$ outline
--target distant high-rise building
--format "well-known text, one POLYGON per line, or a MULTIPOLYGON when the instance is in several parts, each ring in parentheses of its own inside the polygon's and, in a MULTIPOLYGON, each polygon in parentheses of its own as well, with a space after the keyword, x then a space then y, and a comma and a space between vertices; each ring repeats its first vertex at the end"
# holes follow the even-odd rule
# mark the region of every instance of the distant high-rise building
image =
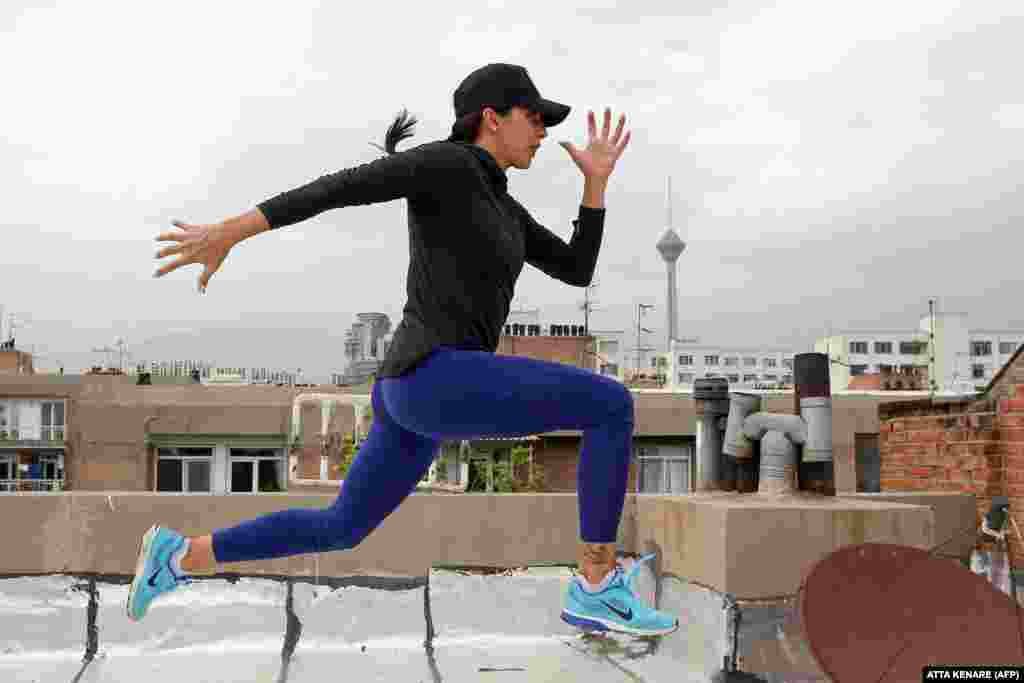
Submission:
POLYGON ((377 371, 386 355, 391 339, 391 323, 387 314, 374 312, 357 313, 357 322, 353 323, 347 332, 344 344, 347 367, 336 384, 362 384, 369 380, 370 376, 377 371))
POLYGON ((656 247, 666 264, 667 273, 666 320, 666 349, 671 349, 673 340, 677 338, 678 315, 677 310, 677 285, 676 281, 677 261, 686 245, 673 228, 672 217, 671 176, 667 180, 666 209, 666 230, 658 242, 656 247))

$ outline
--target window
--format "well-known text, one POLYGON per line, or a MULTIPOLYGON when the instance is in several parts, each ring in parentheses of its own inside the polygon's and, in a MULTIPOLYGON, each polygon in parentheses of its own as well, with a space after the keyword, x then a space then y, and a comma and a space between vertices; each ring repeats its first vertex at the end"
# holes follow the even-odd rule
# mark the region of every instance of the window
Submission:
POLYGON ((999 347, 999 353, 1005 355, 1014 353, 1019 345, 1019 342, 1000 342, 999 347))
POLYGON ((877 354, 891 354, 893 346, 892 342, 874 342, 874 352, 877 354))
POLYGON ((10 492, 16 490, 17 483, 15 482, 16 476, 15 465, 13 456, 0 456, 0 492, 10 492))
POLYGON ((755 374, 743 374, 743 383, 756 383, 758 380, 758 376, 755 374))
POLYGON ((765 382, 776 382, 777 380, 777 375, 773 374, 764 374, 763 378, 765 382))
POLYGON ((739 381, 739 375, 735 374, 727 374, 727 379, 729 383, 738 383, 739 381))
POLYGON ((972 378, 977 379, 983 379, 985 376, 985 366, 982 364, 973 364, 972 367, 972 378))
POLYGON ((783 361, 783 367, 791 370, 793 367, 793 359, 791 358, 784 358, 783 361))
MULTIPOLYGON (((691 446, 682 448, 684 455, 661 455, 658 447, 640 447, 636 448, 637 462, 637 492, 651 494, 677 494, 690 492, 690 460, 693 450, 691 446)), ((678 449, 665 449, 666 452, 678 452, 678 449)))
POLYGON ((65 429, 65 406, 63 401, 48 401, 42 403, 41 440, 63 441, 65 429))
POLYGON ((850 354, 868 354, 868 342, 859 341, 857 342, 850 342, 850 354))
POLYGON ((764 358, 764 367, 773 368, 777 367, 777 362, 775 358, 764 358))
POLYGON ((157 492, 211 493, 212 448, 159 448, 158 452, 157 475, 157 492))
POLYGON ((992 355, 992 342, 986 341, 978 342, 971 342, 971 355, 976 357, 981 356, 988 356, 992 355))
POLYGON ((865 364, 860 364, 856 365, 850 365, 850 372, 851 376, 857 376, 865 374, 869 367, 865 364))
POLYGON ((685 384, 689 384, 693 383, 694 377, 693 373, 679 373, 678 378, 679 376, 679 383, 685 384))
POLYGON ((230 452, 230 493, 267 493, 280 492, 284 490, 282 475, 282 459, 277 450, 273 449, 250 449, 232 448, 230 452))
POLYGON ((714 366, 719 365, 719 355, 706 355, 704 361, 705 359, 705 365, 714 366))
POLYGON ((682 366, 689 366, 693 365, 693 355, 680 355, 679 358, 679 364, 682 366))
POLYGON ((729 367, 734 367, 738 365, 739 359, 736 357, 728 357, 724 359, 724 366, 729 367))
POLYGON ((748 357, 744 357, 744 365, 747 367, 756 367, 757 362, 756 358, 748 357))
POLYGON ((716 378, 720 376, 716 373, 710 372, 706 373, 705 374, 705 378, 716 378))
POLYGON ((782 379, 782 383, 788 385, 792 384, 793 382, 793 378, 791 374, 785 374, 782 379))
POLYGON ((900 342, 900 354, 909 355, 919 355, 924 353, 927 346, 925 342, 915 341, 909 342, 900 342))

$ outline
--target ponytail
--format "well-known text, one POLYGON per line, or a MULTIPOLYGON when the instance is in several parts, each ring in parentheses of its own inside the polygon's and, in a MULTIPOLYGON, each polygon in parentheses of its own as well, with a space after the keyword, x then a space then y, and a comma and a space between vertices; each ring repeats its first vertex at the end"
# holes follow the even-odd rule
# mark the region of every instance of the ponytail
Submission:
POLYGON ((370 144, 383 152, 385 152, 389 155, 395 154, 398 143, 405 139, 413 136, 412 128, 417 122, 416 118, 408 114, 407 110, 403 109, 389 127, 385 137, 385 147, 383 148, 373 143, 370 144))
MULTIPOLYGON (((382 147, 374 143, 369 143, 386 154, 391 155, 396 153, 397 144, 403 140, 413 136, 412 128, 417 122, 416 118, 408 114, 407 110, 403 108, 389 127, 385 137, 385 146, 382 147)), ((477 136, 482 120, 482 112, 474 112, 459 119, 454 123, 450 140, 473 143, 477 136)), ((495 110, 499 115, 506 116, 513 106, 505 106, 495 110)))

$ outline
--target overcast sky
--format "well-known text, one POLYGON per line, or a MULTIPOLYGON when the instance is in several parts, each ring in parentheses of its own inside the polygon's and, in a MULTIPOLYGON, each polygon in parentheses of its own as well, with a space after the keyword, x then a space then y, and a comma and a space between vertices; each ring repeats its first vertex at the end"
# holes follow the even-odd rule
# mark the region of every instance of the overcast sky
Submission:
MULTIPOLYGON (((40 351, 39 366, 76 370, 102 358, 89 350, 125 338, 135 361, 194 358, 227 365, 303 368, 309 378, 343 369, 343 335, 359 311, 381 311, 400 321, 409 255, 404 201, 342 209, 246 242, 233 251, 203 297, 197 294, 198 266, 156 280, 155 237, 176 219, 202 224, 246 212, 263 199, 328 173, 374 160, 388 123, 404 106, 420 120, 405 148, 448 136, 453 117, 451 94, 468 72, 491 61, 524 64, 543 96, 572 105, 570 117, 550 133, 529 171, 509 170, 509 191, 556 234, 569 239, 584 181, 558 139, 585 145, 587 109, 625 112, 633 137, 611 180, 591 328, 635 330, 636 303, 657 305, 644 319, 652 344, 665 344, 665 267, 654 246, 666 227, 665 178, 672 174, 674 227, 688 245, 678 264, 680 334, 723 345, 760 344, 806 350, 830 328, 915 328, 934 296, 946 310, 966 311, 971 327, 1024 328, 1020 297, 1024 98, 1020 86, 1024 3, 909 1, 659 2, 479 0, 440 3, 328 3, 126 2, 121 1, 0 3, 0 62, 6 65, 0 117, 2 208, 0 212, 0 304, 18 319, 17 343, 40 351)), ((583 293, 527 266, 519 280, 514 308, 541 308, 546 322, 582 322, 583 293)))

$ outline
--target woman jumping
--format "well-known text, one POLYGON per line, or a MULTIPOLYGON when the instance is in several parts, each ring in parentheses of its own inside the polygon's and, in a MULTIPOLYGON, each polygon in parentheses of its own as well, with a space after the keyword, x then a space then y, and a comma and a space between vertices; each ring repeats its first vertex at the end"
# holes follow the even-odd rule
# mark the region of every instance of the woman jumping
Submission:
POLYGON ((605 190, 616 162, 630 139, 623 114, 610 137, 611 110, 606 108, 599 136, 593 111, 588 113, 589 145, 582 151, 566 141, 561 143, 584 176, 584 192, 569 244, 539 224, 507 191, 506 168, 528 169, 549 128, 565 120, 570 107, 541 98, 524 67, 493 63, 471 73, 454 92, 455 121, 450 138, 396 153, 396 144, 412 134, 404 111, 387 131, 384 158, 332 174, 271 198, 244 215, 206 226, 173 222, 181 231, 160 234, 156 240, 177 242, 158 251, 155 258, 179 255, 155 273, 156 278, 189 264, 204 265, 198 288, 203 292, 233 246, 256 234, 298 223, 333 208, 406 199, 410 247, 406 306, 372 391, 373 423, 332 505, 325 509, 289 509, 269 514, 202 536, 187 538, 166 527, 154 526, 144 535, 127 603, 128 617, 140 621, 155 598, 192 581, 190 576, 215 573, 218 564, 356 548, 417 486, 444 440, 523 436, 559 430, 583 430, 583 442, 577 472, 580 536, 578 559, 580 574, 569 583, 561 616, 568 623, 587 630, 610 630, 642 635, 667 634, 678 628, 678 620, 642 602, 616 559, 616 540, 626 492, 634 419, 631 391, 618 381, 575 366, 495 354, 524 262, 569 285, 585 288, 592 280, 603 235, 605 190))

